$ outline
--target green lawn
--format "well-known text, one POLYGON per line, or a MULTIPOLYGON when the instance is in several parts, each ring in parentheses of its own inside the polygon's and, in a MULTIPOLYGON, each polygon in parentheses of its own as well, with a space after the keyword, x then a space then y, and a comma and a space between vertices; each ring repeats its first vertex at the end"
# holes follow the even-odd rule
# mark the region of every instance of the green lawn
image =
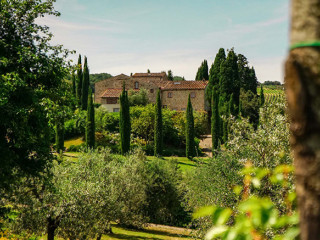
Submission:
POLYGON ((77 137, 75 138, 69 139, 64 142, 64 145, 66 149, 70 147, 72 145, 76 145, 74 146, 82 144, 84 141, 83 142, 82 137, 77 137))
POLYGON ((189 229, 177 228, 167 226, 157 225, 151 225, 151 226, 141 230, 135 230, 122 228, 117 226, 113 226, 112 228, 113 234, 103 236, 102 239, 107 240, 118 240, 122 239, 131 240, 160 240, 164 239, 171 240, 185 240, 192 239, 191 235, 191 231, 189 229))
MULTIPOLYGON (((195 238, 192 238, 192 233, 190 229, 173 227, 161 225, 149 224, 151 225, 143 229, 139 230, 128 229, 120 227, 114 224, 112 227, 113 234, 102 235, 102 240, 190 240, 195 238)), ((39 240, 46 240, 48 236, 42 236, 39 240)), ((62 240, 62 238, 56 237, 56 239, 62 240)))

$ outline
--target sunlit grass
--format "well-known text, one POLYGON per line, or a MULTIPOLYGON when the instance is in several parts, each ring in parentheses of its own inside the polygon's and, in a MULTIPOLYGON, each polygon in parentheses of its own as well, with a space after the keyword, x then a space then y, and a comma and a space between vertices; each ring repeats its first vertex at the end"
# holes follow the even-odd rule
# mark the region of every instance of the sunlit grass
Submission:
POLYGON ((65 141, 64 144, 64 145, 66 149, 70 147, 72 145, 76 145, 74 146, 79 145, 85 142, 82 140, 84 138, 80 137, 75 137, 77 138, 73 138, 65 141))

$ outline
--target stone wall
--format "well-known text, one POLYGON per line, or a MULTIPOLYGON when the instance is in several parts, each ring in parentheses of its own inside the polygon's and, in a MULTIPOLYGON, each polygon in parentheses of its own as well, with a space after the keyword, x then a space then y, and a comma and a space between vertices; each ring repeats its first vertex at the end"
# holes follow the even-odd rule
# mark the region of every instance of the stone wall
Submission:
POLYGON ((194 110, 197 111, 205 110, 206 109, 205 102, 205 91, 204 89, 202 90, 163 90, 161 95, 162 97, 162 105, 167 107, 168 108, 179 111, 185 111, 187 107, 188 97, 192 92, 195 93, 195 97, 191 99, 192 105, 194 110), (168 93, 171 93, 172 98, 168 97, 168 93))

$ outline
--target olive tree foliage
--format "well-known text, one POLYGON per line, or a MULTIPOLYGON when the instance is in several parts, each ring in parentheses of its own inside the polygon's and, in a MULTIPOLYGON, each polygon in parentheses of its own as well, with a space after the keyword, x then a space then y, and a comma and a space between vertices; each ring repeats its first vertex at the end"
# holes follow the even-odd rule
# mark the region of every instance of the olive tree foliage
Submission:
POLYGON ((0 151, 1 155, 0 166, 0 188, 8 187, 8 183, 27 175, 34 175, 44 170, 51 160, 50 149, 50 131, 48 114, 51 108, 50 102, 60 93, 58 90, 66 73, 67 64, 65 60, 69 52, 60 46, 49 45, 52 35, 47 27, 35 23, 36 19, 48 15, 60 15, 53 8, 54 0, 41 1, 37 0, 32 1, 24 0, 1 0, 0 9, 0 79, 0 151))
MULTIPOLYGON (((212 159, 208 163, 201 166, 194 171, 189 173, 187 185, 188 189, 186 196, 189 207, 193 209, 208 205, 216 205, 222 207, 233 208, 239 199, 234 192, 234 187, 240 183, 242 178, 239 174, 239 170, 243 168, 246 163, 250 162, 254 168, 267 168, 271 170, 282 164, 292 164, 292 157, 290 153, 289 142, 289 123, 285 114, 285 104, 284 99, 280 99, 277 103, 266 104, 265 107, 260 109, 260 122, 256 131, 247 118, 236 119, 232 117, 229 120, 231 130, 228 141, 224 148, 212 159)), ((284 189, 278 186, 272 186, 269 182, 262 180, 260 188, 253 192, 260 196, 269 196, 281 212, 285 208, 283 200, 284 189)), ((203 226, 210 221, 204 221, 203 226)), ((292 179, 288 180, 292 185, 292 179)))
POLYGON ((149 103, 148 94, 146 90, 147 89, 140 89, 140 91, 129 90, 128 95, 129 105, 132 106, 144 106, 148 104, 149 103))
POLYGON ((149 219, 143 215, 143 210, 146 203, 146 182, 145 157, 141 151, 139 151, 125 157, 111 155, 108 150, 94 151, 82 154, 77 162, 65 161, 55 165, 53 170, 53 174, 49 183, 40 182, 35 178, 20 186, 15 195, 17 197, 12 200, 18 205, 16 206, 21 214, 12 227, 18 233, 22 232, 33 233, 39 235, 48 233, 48 228, 49 220, 55 224, 55 234, 64 238, 75 239, 85 239, 97 237, 104 233, 110 231, 110 222, 113 221, 128 225, 140 226, 149 219))

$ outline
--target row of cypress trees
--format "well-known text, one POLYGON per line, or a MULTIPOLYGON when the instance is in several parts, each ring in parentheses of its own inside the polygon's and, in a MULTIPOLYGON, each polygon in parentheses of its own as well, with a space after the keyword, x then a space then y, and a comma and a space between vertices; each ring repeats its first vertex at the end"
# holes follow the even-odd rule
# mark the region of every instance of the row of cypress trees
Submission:
MULTIPOLYGON (((89 70, 87 62, 87 57, 85 57, 83 70, 82 72, 81 55, 79 55, 78 62, 76 67, 77 75, 75 75, 73 71, 71 78, 72 78, 72 93, 76 100, 78 106, 83 110, 87 110, 86 125, 86 130, 85 134, 86 146, 88 148, 95 148, 95 128, 94 107, 92 95, 92 91, 89 84, 89 70)), ((64 150, 64 117, 58 117, 56 122, 55 133, 56 131, 55 143, 57 152, 64 150)))
MULTIPOLYGON (((120 145, 121 153, 124 154, 128 153, 130 150, 130 136, 131 132, 130 113, 130 109, 127 90, 126 92, 125 87, 125 83, 123 83, 123 87, 122 92, 120 96, 120 123, 119 127, 120 133, 120 145)), ((158 157, 162 155, 163 147, 163 132, 162 109, 162 105, 160 91, 158 89, 155 107, 155 113, 154 136, 154 155, 158 157)), ((195 155, 194 128, 193 110, 191 102, 190 95, 189 95, 187 108, 186 115, 186 156, 189 158, 193 158, 195 155)))
MULTIPOLYGON (((246 92, 251 92, 252 96, 257 96, 257 80, 254 68, 249 66, 246 57, 241 54, 236 54, 233 49, 229 50, 227 57, 223 48, 220 48, 210 69, 209 74, 209 81, 206 93, 207 98, 211 105, 212 116, 211 117, 211 123, 212 143, 213 149, 218 149, 221 143, 227 142, 230 129, 229 128, 228 118, 231 114, 236 117, 243 112, 242 103, 240 100, 240 90, 246 92)), ((259 108, 255 110, 255 116, 258 116, 259 108)), ((259 119, 255 119, 256 122, 259 119)))
POLYGON ((76 98, 77 104, 82 110, 87 110, 88 104, 88 99, 90 83, 89 76, 89 70, 87 62, 87 57, 84 58, 84 65, 82 69, 82 59, 80 54, 79 53, 78 62, 78 63, 76 67, 76 76, 73 72, 72 77, 72 92, 76 98))

